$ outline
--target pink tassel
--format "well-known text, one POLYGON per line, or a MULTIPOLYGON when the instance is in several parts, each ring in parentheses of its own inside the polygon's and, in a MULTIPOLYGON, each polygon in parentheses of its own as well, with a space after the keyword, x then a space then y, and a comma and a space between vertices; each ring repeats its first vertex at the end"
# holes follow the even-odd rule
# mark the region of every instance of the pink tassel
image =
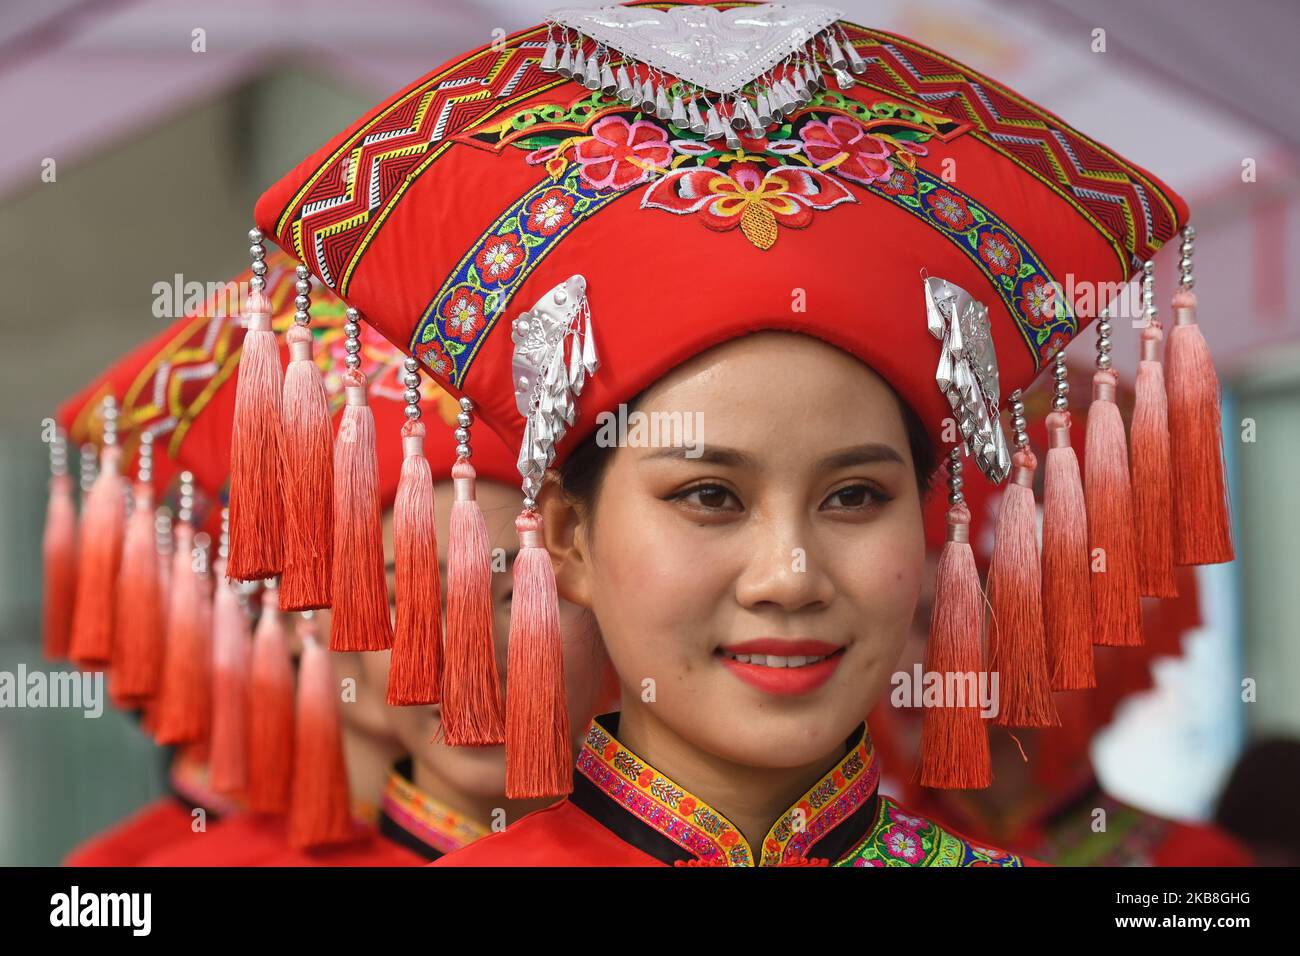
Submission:
POLYGON ((515 560, 507 670, 506 747, 506 795, 511 798, 560 797, 572 791, 573 758, 566 699, 558 601, 553 566, 541 538, 542 518, 535 511, 526 511, 515 520, 521 547, 515 560))
POLYGON ((235 580, 254 580, 280 574, 283 568, 283 508, 281 470, 282 450, 282 373, 279 350, 271 323, 272 304, 265 294, 257 290, 247 298, 245 310, 246 328, 239 362, 231 445, 229 502, 230 549, 226 573, 235 580))
POLYGON ((167 642, 155 740, 161 744, 179 744, 206 741, 210 730, 211 712, 211 647, 209 634, 204 633, 203 597, 199 578, 194 566, 193 544, 194 534, 188 522, 183 521, 176 527, 176 549, 171 580, 171 603, 168 614, 167 642))
POLYGON ((213 705, 211 747, 209 762, 211 787, 219 793, 242 793, 248 788, 249 720, 248 710, 251 648, 251 631, 238 596, 223 575, 224 567, 219 567, 216 578, 213 614, 213 705))
POLYGON ((1050 691, 1042 608, 1041 561, 1037 536, 1037 510, 1032 489, 1037 458, 1025 447, 1013 453, 1013 473, 1001 501, 995 529, 994 551, 989 573, 989 594, 992 616, 989 645, 990 670, 999 676, 1000 711, 993 719, 997 726, 1036 727, 1055 726, 1060 723, 1050 691))
POLYGON ((284 570, 280 585, 281 610, 296 611, 329 607, 331 599, 331 575, 333 539, 333 439, 330 412, 321 373, 312 359, 312 332, 304 326, 295 325, 286 334, 291 356, 284 382, 283 403, 283 492, 285 523, 284 570))
POLYGON ((1044 619, 1051 687, 1055 691, 1092 688, 1096 685, 1092 645, 1092 603, 1085 500, 1077 457, 1071 445, 1071 417, 1069 411, 1053 411, 1046 418, 1050 444, 1046 457, 1043 530, 1043 591, 1044 619))
POLYGON ((300 666, 291 802, 288 819, 288 840, 294 848, 307 848, 346 842, 354 836, 350 807, 350 794, 339 723, 337 690, 328 653, 311 634, 305 637, 300 666))
POLYGON ((155 517, 152 488, 148 484, 136 483, 134 508, 127 527, 119 583, 115 644, 112 671, 115 695, 125 703, 139 703, 158 694, 165 652, 166 623, 159 584, 158 561, 155 538, 155 517))
POLYGON ((447 628, 440 722, 449 746, 482 746, 505 743, 505 731, 494 645, 490 555, 486 526, 475 496, 476 472, 467 460, 461 457, 451 469, 456 497, 452 506, 448 548, 447 628))
POLYGON ((442 674, 442 611, 432 472, 423 452, 425 425, 409 420, 403 426, 404 459, 394 510, 394 531, 397 622, 387 690, 387 702, 391 706, 439 703, 442 674))
POLYGON ((125 525, 124 486, 120 468, 121 450, 113 444, 103 449, 101 469, 88 494, 82 520, 76 597, 68 658, 75 664, 89 668, 104 667, 111 661, 118 573, 121 559, 125 525))
MULTIPOLYGON (((969 538, 970 513, 965 503, 952 504, 947 515, 947 539, 939 559, 925 668, 927 673, 977 675, 985 671, 981 658, 981 633, 984 616, 984 598, 969 538)), ((992 780, 988 735, 977 697, 975 701, 945 701, 944 706, 924 708, 920 746, 920 782, 923 787, 951 789, 976 789, 989 787, 992 780)))
POLYGON ((1173 572, 1173 519, 1171 507, 1170 440, 1168 425, 1166 393, 1162 366, 1158 356, 1164 332, 1153 322, 1141 332, 1142 354, 1136 378, 1136 398, 1131 433, 1131 456, 1137 566, 1140 595, 1165 598, 1178 595, 1173 572))
POLYGON ((1142 639, 1133 532, 1132 503, 1127 449, 1122 418, 1115 402, 1116 378, 1113 372, 1099 369, 1093 376, 1093 398, 1086 423, 1085 486, 1094 617, 1094 644, 1113 646, 1141 646, 1142 639))
POLYGON ((393 647, 393 627, 389 608, 373 411, 366 404, 366 384, 364 376, 354 368, 344 373, 347 402, 335 444, 334 477, 334 549, 332 594, 334 599, 329 646, 333 651, 376 651, 393 647))
POLYGON ((72 492, 72 480, 66 473, 52 476, 43 540, 44 582, 44 655, 50 662, 67 658, 71 634, 72 616, 76 593, 76 552, 77 518, 72 492))
POLYGON ((1230 528, 1230 518, 1223 456, 1219 384, 1209 349, 1196 320, 1196 296, 1188 289, 1180 289, 1174 296, 1175 325, 1170 333, 1166 359, 1168 370, 1168 413, 1171 453, 1171 469, 1178 481, 1173 495, 1174 527, 1174 560, 1177 565, 1231 562, 1235 555, 1230 528))
POLYGON ((248 804, 252 813, 283 814, 288 811, 293 756, 295 691, 293 667, 283 624, 279 616, 277 591, 269 586, 262 594, 262 612, 255 631, 250 680, 248 782, 248 804))

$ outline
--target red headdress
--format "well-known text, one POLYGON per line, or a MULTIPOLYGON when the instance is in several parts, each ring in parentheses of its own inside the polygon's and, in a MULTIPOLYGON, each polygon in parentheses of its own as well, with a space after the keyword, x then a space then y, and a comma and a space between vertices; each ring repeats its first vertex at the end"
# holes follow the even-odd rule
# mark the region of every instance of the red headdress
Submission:
MULTIPOLYGON (((1158 178, 993 80, 909 39, 844 22, 830 7, 726 3, 633 3, 624 7, 555 11, 547 22, 451 60, 375 107, 272 187, 257 204, 256 224, 467 404, 458 437, 463 444, 451 545, 444 720, 452 743, 500 740, 502 725, 485 634, 481 530, 473 512, 469 411, 517 447, 525 496, 511 630, 511 673, 505 717, 510 796, 566 793, 570 771, 552 577, 532 505, 544 473, 594 430, 599 413, 615 409, 686 359, 716 344, 763 328, 804 332, 845 350, 873 368, 913 407, 941 449, 953 448, 949 523, 931 644, 934 669, 980 671, 982 607, 958 473, 962 448, 993 481, 1012 478, 998 522, 989 595, 993 611, 988 665, 1001 675, 1002 722, 1017 726, 1054 724, 1033 491, 1036 462, 1019 408, 1022 390, 1188 220, 1186 204, 1158 178), (647 293, 644 276, 692 278, 688 307, 647 293), (1010 442, 1000 421, 1004 404, 1013 412, 1010 442)), ((1093 604, 1102 641, 1130 644, 1137 604, 1127 448, 1113 398, 1106 324, 1084 466, 1047 468, 1070 563, 1102 549, 1110 572, 1061 599, 1093 604)), ((1170 345, 1167 419, 1175 484, 1174 556, 1188 562, 1230 559, 1214 374, 1192 314, 1189 232, 1170 345)), ((922 774, 934 785, 977 786, 987 779, 983 726, 970 705, 937 708, 927 730, 922 774)), ((1069 419, 1058 418, 1052 451, 1066 449, 1069 419)), ((266 429, 275 384, 257 391, 266 429)), ((249 501, 272 494, 249 483, 249 501)))

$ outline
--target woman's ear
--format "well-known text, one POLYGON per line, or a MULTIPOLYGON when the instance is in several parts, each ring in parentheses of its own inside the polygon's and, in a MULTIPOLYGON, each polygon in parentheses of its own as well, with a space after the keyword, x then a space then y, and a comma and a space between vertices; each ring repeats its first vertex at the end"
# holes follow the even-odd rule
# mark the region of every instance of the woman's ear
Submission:
POLYGON ((543 519, 544 542, 554 565, 558 594, 572 603, 585 608, 591 609, 591 564, 587 534, 587 523, 582 513, 573 501, 564 495, 556 481, 548 479, 538 496, 538 509, 543 519))

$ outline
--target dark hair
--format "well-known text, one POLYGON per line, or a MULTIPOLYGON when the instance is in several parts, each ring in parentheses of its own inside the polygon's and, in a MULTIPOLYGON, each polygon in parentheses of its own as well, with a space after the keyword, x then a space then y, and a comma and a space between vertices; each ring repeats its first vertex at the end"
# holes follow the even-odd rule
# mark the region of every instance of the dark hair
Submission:
MULTIPOLYGON (((559 485, 564 495, 582 504, 589 512, 593 509, 613 448, 597 444, 598 432, 594 432, 565 459, 558 469, 559 485)), ((927 495, 937 464, 936 448, 919 417, 909 404, 901 400, 891 388, 903 418, 910 451, 913 461, 915 478, 922 502, 927 495)), ((640 395, 628 402, 629 412, 635 409, 641 399, 640 395)))

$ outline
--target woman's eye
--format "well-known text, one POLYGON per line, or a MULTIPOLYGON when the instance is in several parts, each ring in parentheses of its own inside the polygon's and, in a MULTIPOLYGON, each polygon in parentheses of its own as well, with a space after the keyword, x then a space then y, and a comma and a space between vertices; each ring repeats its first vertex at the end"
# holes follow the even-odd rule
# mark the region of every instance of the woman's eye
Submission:
POLYGON ((858 484, 841 488, 828 497, 827 505, 833 508, 844 509, 863 509, 888 500, 885 496, 878 493, 870 487, 864 484, 858 484))
POLYGON ((681 501, 698 509, 712 511, 736 511, 741 510, 740 502, 730 490, 720 485, 700 485, 686 490, 675 496, 675 500, 681 501))

